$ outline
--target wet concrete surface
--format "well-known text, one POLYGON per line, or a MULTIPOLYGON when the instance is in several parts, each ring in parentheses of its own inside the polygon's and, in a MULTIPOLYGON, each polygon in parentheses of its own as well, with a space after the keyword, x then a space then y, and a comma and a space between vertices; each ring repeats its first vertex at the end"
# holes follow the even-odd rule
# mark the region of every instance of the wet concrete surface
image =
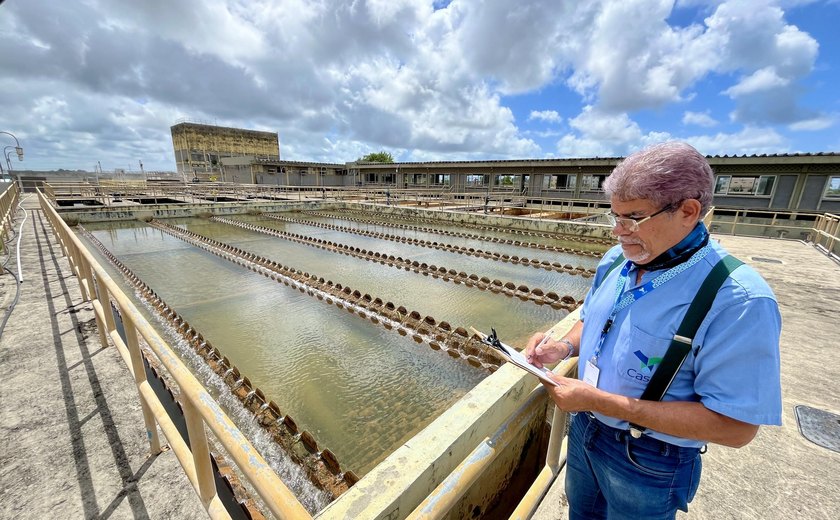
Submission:
MULTIPOLYGON (((713 235, 733 254, 756 269, 769 283, 778 299, 783 322, 781 338, 781 374, 783 394, 783 425, 779 427, 762 427, 754 440, 744 448, 734 449, 711 444, 703 459, 703 474, 698 492, 687 513, 678 513, 677 518, 690 519, 835 519, 840 511, 840 495, 837 490, 840 473, 840 454, 810 442, 800 434, 794 410, 796 405, 806 405, 833 413, 840 413, 840 366, 837 335, 840 316, 840 266, 815 248, 802 242, 719 235, 713 235), (760 259, 778 260, 782 263, 764 261, 760 259)), ((561 473, 533 518, 539 520, 568 518, 563 486, 565 473, 561 473)))
MULTIPOLYGON (((151 457, 134 380, 114 347, 101 348, 91 305, 82 301, 79 286, 45 219, 35 210, 34 195, 23 204, 30 212, 24 225, 21 247, 24 281, 20 288, 20 297, 0 340, 0 518, 30 519, 53 518, 207 518, 203 507, 171 450, 151 457)), ((15 281, 5 270, 0 278, 0 319, 14 299, 15 281)), ((16 230, 24 215, 19 211, 16 230)), ((16 271, 14 258, 7 264, 16 271)))

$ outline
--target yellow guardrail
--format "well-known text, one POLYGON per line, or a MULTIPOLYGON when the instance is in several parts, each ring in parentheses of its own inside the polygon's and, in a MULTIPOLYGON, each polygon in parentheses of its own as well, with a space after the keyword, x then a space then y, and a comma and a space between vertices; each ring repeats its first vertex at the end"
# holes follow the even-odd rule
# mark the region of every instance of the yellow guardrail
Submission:
POLYGON ((813 230, 816 235, 812 238, 815 244, 822 247, 829 253, 836 256, 840 253, 840 224, 840 216, 834 214, 826 213, 818 217, 813 230))
POLYGON ((9 182, 3 190, 0 196, 0 251, 3 251, 6 242, 13 225, 15 209, 19 201, 19 188, 15 182, 9 182))
MULTIPOLYGON (((510 414, 492 435, 486 437, 406 518, 413 520, 446 518, 450 512, 461 500, 468 491, 481 480, 484 474, 492 469, 497 458, 533 418, 545 410, 548 399, 547 393, 542 385, 538 385, 514 412, 510 414)), ((510 519, 527 519, 532 515, 566 463, 568 422, 570 415, 554 406, 545 464, 511 515, 510 519)), ((561 336, 579 320, 579 310, 576 310, 555 326, 551 335, 561 336)), ((554 372, 564 377, 577 377, 577 357, 555 367, 554 372)))
POLYGON ((206 431, 211 432, 275 516, 282 519, 312 519, 310 515, 272 469, 211 396, 110 277, 61 218, 43 194, 38 191, 40 205, 79 282, 83 299, 93 304, 102 347, 108 347, 108 338, 113 342, 133 376, 137 387, 152 454, 160 452, 160 442, 156 425, 160 428, 210 517, 224 519, 231 518, 218 497, 212 471, 211 458, 206 431), (147 380, 139 344, 140 338, 144 340, 158 360, 166 369, 178 387, 190 443, 188 447, 147 380), (112 300, 120 312, 127 340, 123 341, 117 330, 111 304, 112 300))

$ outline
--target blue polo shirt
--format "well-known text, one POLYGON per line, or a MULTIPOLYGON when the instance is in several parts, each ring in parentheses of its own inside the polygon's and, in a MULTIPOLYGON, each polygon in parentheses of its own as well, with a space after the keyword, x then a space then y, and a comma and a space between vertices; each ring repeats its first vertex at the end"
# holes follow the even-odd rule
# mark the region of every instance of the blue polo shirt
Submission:
MULTIPOLYGON (((736 269, 720 288, 712 306, 693 340, 692 349, 662 401, 692 401, 702 403, 706 408, 734 419, 753 424, 781 425, 781 400, 779 344, 781 320, 775 296, 765 281, 750 266, 744 265, 736 269)), ((652 374, 661 360, 698 289, 718 260, 728 253, 714 240, 710 240, 713 250, 696 264, 618 313, 604 341, 598 363, 600 371, 598 388, 608 392, 636 398, 641 396, 652 374)), ((580 312, 583 323, 579 370, 581 378, 586 361, 592 358, 604 325, 613 308, 621 265, 605 277, 605 273, 622 251, 618 245, 607 252, 598 267, 594 282, 580 312)), ((680 446, 697 447, 704 445, 703 441, 676 437, 647 429, 646 435, 680 446)), ((655 278, 664 271, 645 272, 640 283, 635 283, 638 269, 633 267, 628 274, 624 290, 630 290, 655 278)), ((629 429, 628 422, 595 413, 599 420, 614 428, 629 429)))

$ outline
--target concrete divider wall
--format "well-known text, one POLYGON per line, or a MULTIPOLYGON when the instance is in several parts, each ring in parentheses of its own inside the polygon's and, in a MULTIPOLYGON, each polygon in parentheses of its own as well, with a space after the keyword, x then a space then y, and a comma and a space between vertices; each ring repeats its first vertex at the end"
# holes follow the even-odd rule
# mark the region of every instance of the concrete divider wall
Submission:
POLYGON ((343 203, 330 202, 296 201, 287 202, 241 202, 231 203, 165 204, 141 206, 115 206, 96 208, 57 208, 58 213, 69 223, 83 223, 140 220, 210 216, 237 215, 246 214, 254 212, 278 212, 300 210, 311 210, 332 209, 344 207, 343 203))
POLYGON ((568 221, 538 221, 514 217, 443 211, 436 209, 410 208, 330 201, 278 201, 266 202, 253 202, 164 204, 143 206, 114 206, 95 208, 58 208, 59 214, 68 221, 82 223, 160 218, 196 217, 212 215, 218 216, 244 214, 252 212, 316 211, 321 210, 351 209, 362 210, 381 215, 393 215, 410 219, 433 219, 444 223, 457 224, 462 223, 544 233, 554 233, 611 240, 611 228, 606 225, 568 221))
POLYGON ((545 220, 537 220, 514 217, 450 211, 444 211, 437 209, 411 208, 353 203, 346 203, 347 208, 368 211, 375 214, 394 215, 404 218, 424 218, 433 219, 448 223, 464 223, 502 228, 515 229, 545 233, 555 233, 573 235, 603 239, 612 239, 611 228, 607 225, 569 221, 545 220))

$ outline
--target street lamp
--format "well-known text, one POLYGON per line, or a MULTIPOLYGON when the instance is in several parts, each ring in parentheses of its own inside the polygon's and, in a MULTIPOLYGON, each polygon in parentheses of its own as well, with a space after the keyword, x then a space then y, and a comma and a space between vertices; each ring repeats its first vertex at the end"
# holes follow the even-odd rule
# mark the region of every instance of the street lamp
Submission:
POLYGON ((23 152, 22 148, 14 146, 9 145, 4 147, 4 155, 6 159, 6 163, 8 171, 13 171, 10 160, 9 155, 11 150, 9 149, 14 149, 18 155, 19 161, 23 161, 23 152))
MULTIPOLYGON (((24 156, 24 152, 22 147, 21 147, 17 137, 10 133, 5 131, 0 131, 0 133, 5 134, 11 136, 15 140, 16 146, 14 147, 20 161, 22 161, 24 156)), ((6 157, 7 165, 11 171, 10 162, 7 155, 6 155, 4 150, 4 154, 6 157)), ((12 174, 9 173, 10 179, 12 174)))

